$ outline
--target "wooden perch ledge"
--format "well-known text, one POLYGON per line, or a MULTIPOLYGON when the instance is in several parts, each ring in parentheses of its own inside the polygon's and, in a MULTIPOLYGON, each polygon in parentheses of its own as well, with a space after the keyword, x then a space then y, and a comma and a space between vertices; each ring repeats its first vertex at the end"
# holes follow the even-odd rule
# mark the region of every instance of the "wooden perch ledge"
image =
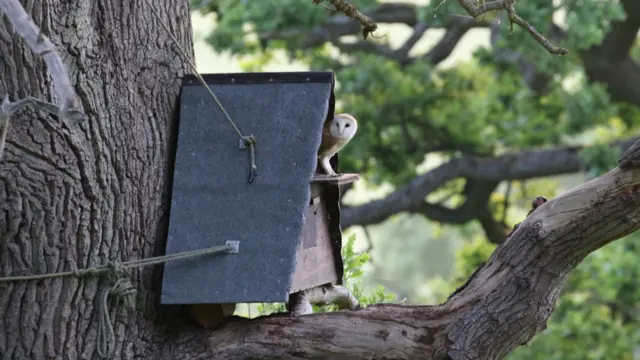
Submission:
POLYGON ((201 349, 193 358, 242 359, 423 359, 483 360, 501 359, 516 347, 527 344, 537 333, 543 330, 570 272, 591 252, 640 228, 640 145, 639 141, 622 156, 622 166, 548 201, 525 219, 507 241, 500 245, 464 286, 442 305, 430 306, 376 305, 361 309, 294 317, 279 315, 250 320, 236 318, 215 331, 205 332, 198 330, 180 334, 181 340, 167 342, 167 348, 159 349, 157 358, 167 358, 182 351, 193 354, 195 349, 201 349))

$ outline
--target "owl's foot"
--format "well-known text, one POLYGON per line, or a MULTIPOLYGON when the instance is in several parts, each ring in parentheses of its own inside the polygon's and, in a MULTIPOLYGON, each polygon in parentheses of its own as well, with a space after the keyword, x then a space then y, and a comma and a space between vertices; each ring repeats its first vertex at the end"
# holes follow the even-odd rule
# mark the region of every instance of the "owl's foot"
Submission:
POLYGON ((321 163, 320 164, 326 175, 330 177, 335 177, 340 176, 339 174, 335 172, 331 166, 329 161, 330 157, 325 157, 321 159, 321 163))
POLYGON ((340 174, 335 172, 330 166, 328 171, 326 168, 325 170, 326 176, 331 177, 339 177, 340 175, 340 174))
POLYGON ((337 177, 341 175, 332 170, 334 169, 329 168, 328 172, 325 168, 325 175, 329 177, 337 177))

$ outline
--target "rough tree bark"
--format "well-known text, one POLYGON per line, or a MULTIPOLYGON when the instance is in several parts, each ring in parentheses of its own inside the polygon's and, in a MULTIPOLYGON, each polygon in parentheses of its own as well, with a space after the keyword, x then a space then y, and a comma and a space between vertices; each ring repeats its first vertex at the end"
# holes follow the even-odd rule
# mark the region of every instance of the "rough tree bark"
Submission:
MULTIPOLYGON (((72 81, 89 120, 69 130, 46 114, 27 109, 15 116, 9 131, 7 148, 0 167, 0 276, 57 272, 71 269, 74 263, 80 268, 102 265, 109 260, 137 259, 157 255, 164 245, 156 241, 166 232, 168 201, 169 152, 181 79, 187 67, 143 0, 121 1, 21 0, 22 5, 56 46, 68 67, 72 81)), ((88 359, 94 357, 96 344, 97 306, 96 295, 106 287, 105 281, 68 279, 0 285, 0 359, 88 359)), ((45 65, 14 32, 7 18, 0 13, 0 94, 8 93, 12 100, 31 96, 55 102, 54 90, 45 65)), ((149 354, 163 342, 166 328, 157 322, 156 294, 152 268, 132 273, 132 281, 138 290, 138 312, 124 316, 121 312, 114 326, 118 342, 114 358, 152 358, 149 354)), ((188 1, 151 0, 186 49, 192 49, 188 1)))
MULTIPOLYGON (((67 60, 77 93, 89 118, 79 129, 64 129, 49 116, 25 110, 15 118, 0 171, 0 206, 4 215, 0 220, 0 266, 2 275, 45 273, 100 265, 109 260, 127 260, 152 256, 162 252, 167 220, 170 156, 180 79, 186 69, 169 40, 142 1, 99 0, 92 2, 63 0, 23 1, 23 5, 67 60)), ((113 359, 178 359, 499 359, 517 346, 527 342, 544 327, 568 274, 588 253, 640 227, 640 170, 632 167, 640 158, 636 153, 625 156, 626 170, 616 169, 545 204, 528 217, 465 286, 443 304, 435 306, 379 305, 360 310, 293 317, 280 315, 253 320, 234 319, 216 331, 202 330, 181 310, 157 305, 158 288, 151 269, 133 272, 132 280, 138 291, 136 312, 118 313, 115 324, 116 346, 113 359)), ((102 280, 61 279, 0 285, 0 357, 10 359, 95 359, 97 295, 106 284, 102 280)), ((22 40, 14 36, 5 18, 0 27, 0 52, 3 56, 0 90, 15 98, 31 95, 50 100, 53 92, 43 62, 33 55, 22 40)), ((190 49, 189 14, 186 1, 152 0, 185 48, 190 49)))

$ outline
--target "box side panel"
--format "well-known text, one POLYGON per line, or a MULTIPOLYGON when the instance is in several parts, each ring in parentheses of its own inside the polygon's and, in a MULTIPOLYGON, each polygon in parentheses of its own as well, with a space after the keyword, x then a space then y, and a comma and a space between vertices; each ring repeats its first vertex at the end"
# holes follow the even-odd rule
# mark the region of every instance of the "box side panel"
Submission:
POLYGON ((291 288, 291 292, 308 289, 321 285, 338 281, 338 275, 336 271, 336 261, 333 254, 332 241, 329 231, 328 224, 328 217, 322 197, 319 196, 311 199, 305 223, 303 234, 303 240, 298 249, 296 268, 293 281, 291 288))

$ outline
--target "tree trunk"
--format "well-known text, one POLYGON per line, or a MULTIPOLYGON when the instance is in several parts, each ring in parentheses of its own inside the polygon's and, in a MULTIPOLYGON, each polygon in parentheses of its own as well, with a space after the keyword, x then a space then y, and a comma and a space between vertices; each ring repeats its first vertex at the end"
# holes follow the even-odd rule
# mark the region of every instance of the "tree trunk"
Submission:
MULTIPOLYGON (((0 276, 56 272, 99 265, 111 260, 125 260, 149 257, 163 251, 164 244, 155 240, 164 238, 168 219, 170 167, 169 157, 181 78, 188 69, 167 34, 154 17, 145 1, 98 0, 94 1, 48 0, 43 1, 21 0, 23 6, 43 32, 56 46, 66 64, 80 101, 89 119, 81 125, 69 129, 47 114, 25 109, 12 118, 7 147, 0 165, 0 265, 0 276)), ((67 278, 0 285, 0 359, 87 359, 95 357, 98 296, 108 284, 103 280, 67 278)), ((151 353, 163 340, 164 327, 158 323, 156 301, 159 288, 153 280, 154 269, 146 268, 131 274, 131 280, 137 291, 138 312, 119 313, 115 320, 116 345, 114 358, 152 358, 151 353)), ((17 36, 7 18, 0 14, 0 96, 7 92, 12 100, 31 96, 57 103, 49 74, 42 59, 32 52, 25 41, 17 36)), ((192 53, 189 9, 187 1, 150 0, 188 52, 192 53)))
MULTIPOLYGON (((171 156, 175 133, 174 123, 181 76, 185 73, 184 62, 159 24, 155 21, 145 1, 81 1, 49 0, 25 3, 25 7, 65 57, 88 121, 70 130, 48 116, 28 110, 15 117, 0 170, 0 204, 2 208, 0 252, 1 275, 43 274, 153 256, 163 253, 168 215, 171 156)), ((434 306, 379 305, 360 310, 292 317, 280 315, 251 320, 234 319, 217 330, 203 330, 178 307, 158 306, 159 272, 148 268, 131 272, 131 280, 138 291, 136 312, 115 312, 115 346, 113 359, 422 359, 485 360, 500 359, 543 329, 569 273, 588 253, 640 227, 640 177, 638 145, 623 157, 622 167, 547 202, 526 219, 477 272, 445 304, 434 306)), ((105 280, 69 278, 39 281, 0 283, 0 357, 4 359, 88 359, 96 357, 98 297, 108 285, 105 280)), ((54 92, 42 61, 14 33, 4 17, 0 33, 2 74, 0 91, 7 91, 13 100, 31 95, 48 101, 54 92)), ((191 49, 187 1, 151 0, 186 49, 191 49)))

